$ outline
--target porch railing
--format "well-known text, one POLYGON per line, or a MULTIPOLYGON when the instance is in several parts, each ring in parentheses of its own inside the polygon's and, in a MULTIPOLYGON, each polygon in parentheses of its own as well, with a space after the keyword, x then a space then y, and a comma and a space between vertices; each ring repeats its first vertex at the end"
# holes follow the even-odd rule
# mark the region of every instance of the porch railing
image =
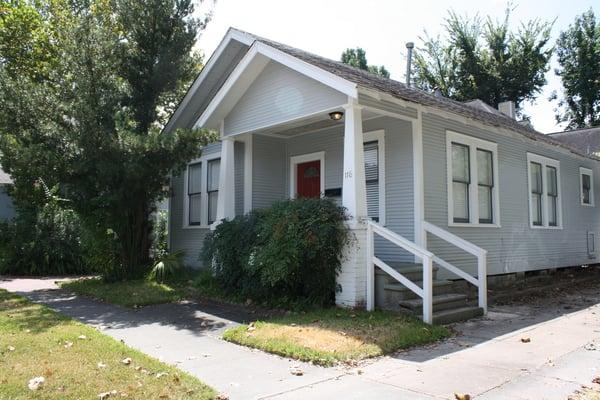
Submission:
POLYGON ((433 320, 432 309, 432 278, 433 272, 432 263, 434 255, 424 248, 393 232, 370 220, 367 223, 367 310, 373 310, 375 301, 374 268, 376 266, 391 276, 423 299, 423 321, 427 323, 431 324, 433 320), (374 239, 376 234, 420 258, 423 266, 423 286, 422 288, 417 285, 383 261, 374 255, 374 239))
POLYGON ((434 255, 433 260, 436 264, 444 268, 458 276, 464 279, 478 288, 478 304, 483 310, 487 314, 487 251, 479 247, 474 244, 463 239, 456 235, 426 221, 422 221, 422 227, 425 233, 430 233, 439 238, 473 255, 477 258, 477 276, 476 278, 448 262, 434 255))
POLYGON ((423 302, 423 321, 430 324, 433 322, 433 262, 464 279, 468 282, 478 287, 478 302, 485 314, 487 311, 487 267, 486 263, 487 251, 453 234, 426 221, 421 222, 424 234, 430 233, 477 257, 478 274, 476 278, 430 252, 425 248, 370 220, 367 223, 367 272, 367 310, 373 310, 375 305, 375 276, 374 271, 375 265, 419 296, 423 302), (422 288, 417 285, 383 261, 374 255, 375 234, 404 249, 420 259, 422 266, 422 288))

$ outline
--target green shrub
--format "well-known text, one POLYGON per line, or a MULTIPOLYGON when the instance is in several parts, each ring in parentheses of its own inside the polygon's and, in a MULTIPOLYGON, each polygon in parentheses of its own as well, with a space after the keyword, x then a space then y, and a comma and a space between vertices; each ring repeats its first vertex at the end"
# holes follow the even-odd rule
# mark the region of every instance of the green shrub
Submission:
POLYGON ((155 262, 147 277, 150 280, 161 283, 171 280, 177 279, 180 272, 182 272, 184 268, 183 259, 185 253, 181 250, 170 253, 166 252, 159 258, 155 262))
POLYGON ((18 208, 18 213, 13 220, 0 222, 0 274, 36 275, 73 274, 89 272, 84 261, 82 243, 82 234, 81 223, 76 213, 68 207, 68 203, 56 195, 57 189, 50 190, 46 188, 46 199, 44 204, 18 208))
POLYGON ((342 251, 350 239, 349 232, 344 222, 346 218, 345 211, 328 199, 297 199, 279 202, 267 209, 253 212, 222 223, 205 239, 203 254, 204 263, 211 266, 217 280, 225 292, 280 306, 328 305, 334 303, 336 288, 336 277, 340 270, 342 251))

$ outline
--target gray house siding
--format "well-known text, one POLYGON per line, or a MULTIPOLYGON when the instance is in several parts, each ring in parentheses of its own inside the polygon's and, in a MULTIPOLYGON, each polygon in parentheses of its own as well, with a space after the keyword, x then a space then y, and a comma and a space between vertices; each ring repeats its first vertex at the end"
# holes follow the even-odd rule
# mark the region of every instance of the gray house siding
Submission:
POLYGON ((272 61, 267 64, 262 72, 250 86, 226 118, 224 122, 225 135, 229 135, 256 130, 260 128, 273 125, 342 105, 347 102, 347 97, 341 93, 325 86, 320 83, 276 62, 272 61))
POLYGON ((0 183, 0 220, 6 220, 14 218, 16 216, 12 200, 7 193, 6 189, 6 185, 0 183))
POLYGON ((417 109, 413 107, 406 107, 399 105, 399 104, 384 100, 378 100, 370 96, 363 94, 359 94, 359 103, 364 106, 377 108, 377 109, 405 116, 411 118, 417 118, 417 109))
POLYGON ((253 139, 253 163, 252 208, 264 208, 269 206, 274 202, 286 198, 287 194, 285 183, 286 181, 285 171, 286 153, 284 140, 267 136, 255 135, 253 139))
MULTIPOLYGON (((498 274, 539 269, 586 264, 597 261, 588 259, 587 246, 587 231, 595 232, 597 239, 600 228, 598 210, 594 207, 585 207, 580 204, 579 167, 587 167, 594 171, 594 186, 597 198, 600 171, 597 162, 571 154, 547 144, 529 140, 517 134, 496 132, 493 128, 485 129, 447 119, 431 114, 423 114, 423 137, 425 220, 450 231, 488 251, 488 274, 498 274), (446 134, 448 130, 498 143, 498 155, 500 227, 448 227, 448 216, 446 162, 446 134), (539 154, 560 161, 561 206, 563 215, 562 221, 563 229, 530 229, 529 210, 527 152, 539 154)), ((476 267, 472 257, 463 252, 436 239, 429 235, 428 248, 439 256, 471 273, 475 273, 476 267)))

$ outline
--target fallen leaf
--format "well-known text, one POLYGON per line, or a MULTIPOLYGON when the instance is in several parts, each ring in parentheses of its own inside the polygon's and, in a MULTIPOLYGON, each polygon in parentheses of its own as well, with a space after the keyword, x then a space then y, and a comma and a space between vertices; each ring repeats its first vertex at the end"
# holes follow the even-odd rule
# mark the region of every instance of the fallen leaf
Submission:
POLYGON ((130 365, 132 361, 132 359, 128 357, 121 360, 122 364, 126 365, 130 365))
POLYGON ((73 346, 73 342, 70 341, 66 341, 64 345, 65 348, 69 348, 73 346))
POLYGON ((43 377, 37 377, 30 379, 28 383, 28 387, 30 390, 35 391, 42 387, 45 381, 45 378, 43 377))
POLYGON ((364 373, 363 370, 359 369, 358 368, 357 373, 358 375, 362 375, 364 373))
POLYGON ((593 383, 600 384, 600 376, 598 376, 596 377, 592 380, 593 383))
POLYGON ((229 397, 225 394, 221 394, 223 393, 219 394, 218 394, 215 400, 229 400, 229 397))
POLYGON ((102 362, 98 362, 97 365, 98 368, 105 368, 108 366, 102 362))
POLYGON ((101 400, 104 400, 109 398, 109 397, 117 395, 118 392, 115 390, 111 390, 113 391, 105 392, 98 394, 98 398, 101 400))
POLYGON ((304 375, 304 374, 303 370, 298 367, 299 366, 295 366, 290 368, 290 372, 291 374, 296 376, 300 376, 304 375))
POLYGON ((162 378, 160 377, 164 376, 169 374, 166 372, 160 372, 156 374, 156 378, 162 378))
POLYGON ((86 340, 88 338, 84 335, 80 335, 79 337, 78 335, 78 339, 82 340, 86 340))
POLYGON ((520 339, 522 343, 530 343, 531 341, 532 340, 528 337, 523 337, 520 339))
POLYGON ((455 399, 458 400, 471 400, 471 396, 468 394, 464 394, 454 393, 455 399))
POLYGON ((9 346, 6 348, 10 351, 15 351, 15 347, 13 346, 9 346))

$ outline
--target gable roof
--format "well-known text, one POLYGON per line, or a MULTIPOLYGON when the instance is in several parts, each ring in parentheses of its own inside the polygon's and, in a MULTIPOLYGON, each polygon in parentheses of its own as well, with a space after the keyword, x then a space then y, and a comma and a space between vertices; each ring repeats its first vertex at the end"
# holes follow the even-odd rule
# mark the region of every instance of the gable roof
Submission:
POLYGON ((596 127, 579 129, 568 131, 552 133, 548 135, 554 139, 574 147, 587 154, 593 155, 600 152, 600 126, 596 127))
MULTIPOLYGON (((323 70, 354 84, 359 88, 385 93, 395 98, 422 105, 432 107, 468 118, 476 120, 488 125, 513 131, 531 139, 564 148, 573 153, 587 158, 598 159, 575 147, 546 135, 499 112, 491 112, 483 108, 477 103, 463 103, 444 97, 439 97, 419 89, 408 86, 401 82, 375 75, 363 70, 277 42, 234 28, 230 28, 224 40, 229 41, 231 37, 246 45, 246 51, 256 42, 266 45, 323 70)), ((198 81, 203 78, 204 71, 202 71, 174 115, 175 116, 185 104, 189 97, 193 96, 192 90, 198 81)), ((170 120, 165 129, 173 126, 173 121, 170 120)), ((214 54, 207 65, 215 58, 214 54)), ((232 67, 227 73, 231 73, 232 67)), ((200 114, 205 110, 201 109, 200 114)))

